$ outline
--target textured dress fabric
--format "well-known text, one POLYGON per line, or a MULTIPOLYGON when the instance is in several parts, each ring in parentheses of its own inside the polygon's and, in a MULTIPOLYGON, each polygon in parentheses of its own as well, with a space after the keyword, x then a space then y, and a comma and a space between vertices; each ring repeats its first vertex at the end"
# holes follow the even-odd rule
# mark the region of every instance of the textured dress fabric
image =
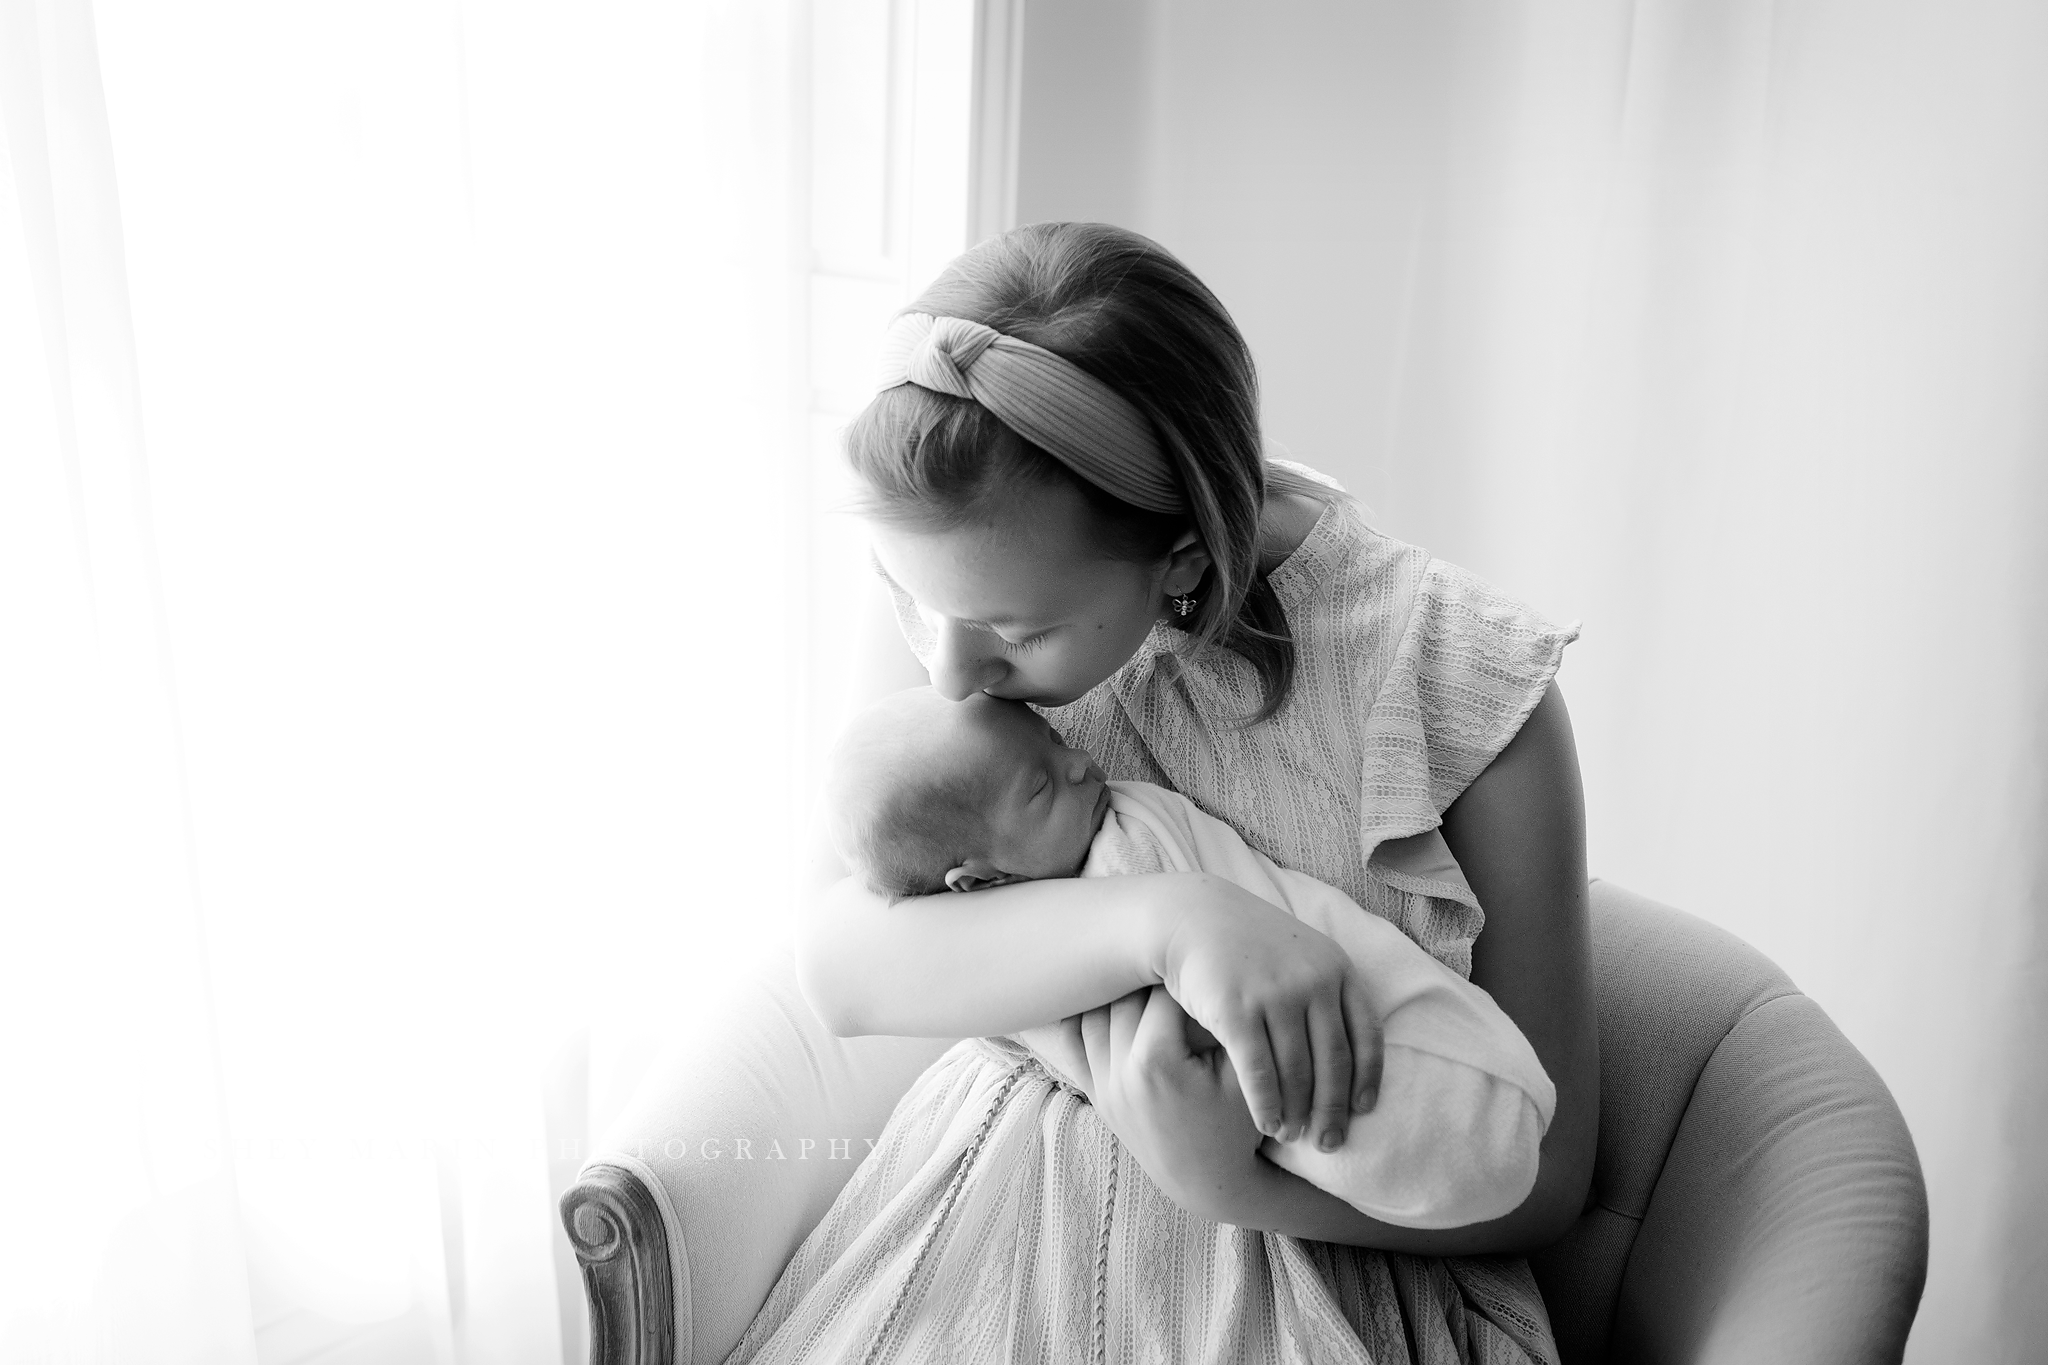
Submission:
MULTIPOLYGON (((1155 1186, 1082 1095, 1014 1038, 963 1040, 912 1084, 868 1158, 791 1261, 729 1361, 751 1362, 1344 1362, 1428 1365, 1555 1361, 1548 1320, 1526 1263, 1510 1258, 1435 1259, 1374 1251, 1215 1224, 1180 1209, 1155 1186)), ((1334 885, 1465 977, 1483 913, 1436 832, 1442 812, 1509 741, 1542 696, 1575 629, 1556 627, 1458 569, 1374 532, 1349 500, 1335 500, 1271 579, 1298 644, 1296 691, 1275 717, 1253 727, 1232 724, 1258 709, 1258 685, 1248 663, 1222 650, 1195 651, 1187 634, 1161 623, 1123 669, 1074 704, 1045 713, 1070 742, 1091 752, 1112 780, 1152 782, 1181 792, 1278 863, 1334 885)), ((921 659, 933 643, 913 604, 897 591, 899 622, 921 659)))

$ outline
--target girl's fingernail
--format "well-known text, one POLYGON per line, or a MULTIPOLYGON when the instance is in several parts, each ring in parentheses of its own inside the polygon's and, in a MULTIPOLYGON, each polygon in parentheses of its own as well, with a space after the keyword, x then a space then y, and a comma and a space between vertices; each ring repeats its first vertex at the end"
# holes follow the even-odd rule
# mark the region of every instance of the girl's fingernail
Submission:
POLYGON ((1343 1139, 1341 1132, 1335 1127, 1329 1127, 1324 1129, 1318 1141, 1318 1145, 1321 1150, 1327 1152, 1335 1150, 1341 1143, 1343 1139))

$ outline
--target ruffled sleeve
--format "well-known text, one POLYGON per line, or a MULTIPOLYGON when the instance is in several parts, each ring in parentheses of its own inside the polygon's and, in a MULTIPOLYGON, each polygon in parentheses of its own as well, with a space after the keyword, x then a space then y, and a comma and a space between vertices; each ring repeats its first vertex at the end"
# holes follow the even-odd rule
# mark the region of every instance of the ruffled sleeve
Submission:
POLYGON ((1427 919, 1410 929, 1461 971, 1469 971, 1469 945, 1483 922, 1481 907, 1437 830, 1445 811, 1518 732, 1555 677, 1564 646, 1578 637, 1577 623, 1561 628, 1456 566, 1432 558, 1422 567, 1392 659, 1364 722, 1360 833, 1370 875, 1400 892, 1431 902, 1411 904, 1403 918, 1427 919))
POLYGON ((1563 648, 1579 635, 1577 623, 1560 628, 1456 566, 1432 558, 1422 574, 1392 662, 1369 709, 1365 727, 1365 779, 1361 802, 1361 830, 1368 855, 1380 842, 1437 828, 1442 814, 1513 738, 1548 688, 1560 664, 1563 648))

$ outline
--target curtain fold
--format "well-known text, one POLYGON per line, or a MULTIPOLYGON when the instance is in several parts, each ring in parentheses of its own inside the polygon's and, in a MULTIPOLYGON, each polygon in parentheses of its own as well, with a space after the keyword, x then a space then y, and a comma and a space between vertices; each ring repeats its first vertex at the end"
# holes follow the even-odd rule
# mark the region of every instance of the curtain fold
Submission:
POLYGON ((833 430, 868 377, 842 382, 912 284, 963 244, 970 6, 965 0, 861 0, 818 18, 805 0, 304 3, 0 0, 0 1023, 10 1235, 0 1247, 0 1355, 11 1361, 519 1364, 582 1359, 584 1296, 553 1205, 663 1039, 695 1026, 779 933, 809 836, 803 771, 837 707, 830 662, 860 577, 835 506, 833 430), (822 44, 836 24, 875 43, 822 44))
POLYGON ((170 659, 140 405, 119 203, 90 8, 11 1, 0 7, 0 106, 9 175, 0 178, 0 505, 0 896, 7 940, 0 954, 0 1074, 7 1076, 9 1119, 0 1129, 13 1233, 0 1250, 0 1347, 13 1359, 256 1360, 241 1228, 224 1111, 203 924, 197 893, 181 719, 170 659))

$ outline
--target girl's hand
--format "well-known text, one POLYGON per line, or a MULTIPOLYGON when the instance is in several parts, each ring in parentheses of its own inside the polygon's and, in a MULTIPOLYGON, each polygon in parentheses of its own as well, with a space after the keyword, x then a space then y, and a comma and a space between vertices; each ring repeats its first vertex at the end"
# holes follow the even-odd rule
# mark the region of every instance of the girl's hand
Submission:
POLYGON ((1181 903, 1157 972, 1178 1005, 1213 1031, 1226 1051, 1257 1131, 1285 1142, 1312 1131, 1324 1151, 1342 1144, 1351 1112, 1367 1113, 1376 1102, 1383 1060, 1380 1021, 1347 955, 1332 939, 1222 878, 1202 877, 1200 893, 1181 903))
POLYGON ((1063 1022, 1081 1035, 1090 1097, 1111 1128, 1164 1193, 1189 1212, 1221 1222, 1230 1222, 1259 1176, 1261 1134, 1252 1123, 1229 1058, 1222 1050, 1195 1052, 1189 1048, 1187 1016, 1164 986, 1151 986, 1063 1022))

